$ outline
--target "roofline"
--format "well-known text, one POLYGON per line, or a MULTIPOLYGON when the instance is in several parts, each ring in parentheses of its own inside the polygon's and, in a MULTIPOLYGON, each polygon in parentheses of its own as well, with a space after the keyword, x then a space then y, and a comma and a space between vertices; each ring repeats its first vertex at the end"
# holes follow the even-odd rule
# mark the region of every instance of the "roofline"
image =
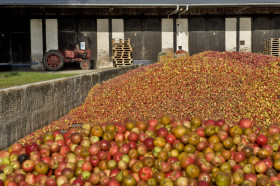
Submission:
POLYGON ((66 4, 34 4, 14 3, 9 3, 1 4, 0 2, 0 6, 78 6, 105 7, 132 7, 130 6, 139 7, 171 7, 179 5, 180 6, 198 7, 207 6, 212 6, 210 7, 217 6, 280 6, 280 2, 278 3, 245 3, 239 4, 241 3, 235 4, 237 3, 221 4, 186 4, 188 3, 184 4, 80 4, 76 3, 66 4))

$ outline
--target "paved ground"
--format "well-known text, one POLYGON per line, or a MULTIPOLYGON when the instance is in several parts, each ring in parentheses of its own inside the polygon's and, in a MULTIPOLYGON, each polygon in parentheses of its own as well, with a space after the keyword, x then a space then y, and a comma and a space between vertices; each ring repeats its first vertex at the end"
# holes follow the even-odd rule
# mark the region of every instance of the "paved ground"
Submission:
MULTIPOLYGON (((96 72, 103 71, 110 68, 95 69, 87 70, 82 70, 79 65, 71 64, 70 65, 66 64, 64 68, 62 70, 58 71, 46 71, 48 70, 42 71, 38 71, 23 69, 14 69, 14 71, 11 67, 7 66, 0 66, 0 72, 4 72, 15 71, 28 71, 44 73, 48 73, 63 74, 67 74, 71 73, 78 74, 82 74, 96 72)), ((113 68, 115 67, 110 67, 113 68)))
POLYGON ((83 74, 90 73, 94 72, 103 71, 107 69, 111 69, 109 68, 96 69, 88 70, 75 69, 65 68, 67 69, 63 69, 59 71, 41 71, 39 72, 47 73, 64 74, 68 74, 72 73, 77 74, 83 74))

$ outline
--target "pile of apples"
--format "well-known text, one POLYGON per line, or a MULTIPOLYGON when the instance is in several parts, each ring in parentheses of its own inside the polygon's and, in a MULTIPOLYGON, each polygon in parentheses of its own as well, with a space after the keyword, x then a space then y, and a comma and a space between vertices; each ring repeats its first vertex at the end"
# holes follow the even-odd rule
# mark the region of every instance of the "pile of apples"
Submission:
POLYGON ((69 128, 74 124, 88 123, 93 124, 100 124, 106 122, 124 122, 128 119, 138 120, 143 119, 155 118, 161 115, 172 115, 177 118, 200 116, 202 118, 211 118, 217 120, 222 117, 229 123, 236 123, 242 118, 248 118, 258 126, 268 126, 272 124, 280 122, 280 65, 278 57, 251 53, 233 52, 218 52, 208 51, 188 57, 172 59, 141 67, 103 83, 95 85, 89 92, 87 97, 83 104, 72 110, 64 116, 44 127, 20 140, 21 144, 37 138, 47 132, 52 132, 58 130, 64 130, 69 128))
POLYGON ((207 186, 213 185, 226 186, 246 185, 250 186, 261 185, 280 185, 280 129, 276 124, 265 128, 254 125, 249 119, 243 118, 235 124, 226 123, 224 119, 212 120, 214 119, 202 120, 197 117, 178 119, 166 115, 156 119, 129 121, 124 123, 116 122, 99 125, 86 124, 63 131, 48 132, 31 143, 22 144, 18 143, 11 145, 8 149, 0 151, 0 186, 26 186, 30 185, 63 186, 75 185, 82 186, 90 186, 94 185, 107 186, 207 186))

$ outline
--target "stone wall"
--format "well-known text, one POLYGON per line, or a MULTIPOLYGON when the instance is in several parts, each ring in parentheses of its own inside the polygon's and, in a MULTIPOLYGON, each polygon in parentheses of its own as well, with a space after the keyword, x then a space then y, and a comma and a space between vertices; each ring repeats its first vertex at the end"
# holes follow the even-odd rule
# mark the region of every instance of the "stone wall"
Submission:
POLYGON ((64 78, 52 80, 4 89, 0 89, 0 149, 8 148, 7 147, 23 137, 39 129, 53 121, 58 119, 69 112, 72 109, 82 104, 87 95, 89 90, 96 84, 110 79, 123 74, 130 70, 137 68, 137 65, 115 68, 103 70, 98 72, 94 71, 90 73, 64 78))

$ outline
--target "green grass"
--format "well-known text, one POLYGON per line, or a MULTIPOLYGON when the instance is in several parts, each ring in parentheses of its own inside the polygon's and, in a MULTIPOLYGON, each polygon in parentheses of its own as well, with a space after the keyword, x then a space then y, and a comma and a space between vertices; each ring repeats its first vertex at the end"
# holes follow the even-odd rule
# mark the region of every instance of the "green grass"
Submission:
POLYGON ((43 81, 48 80, 60 78, 73 76, 77 74, 62 74, 48 73, 30 72, 23 72, 15 71, 13 72, 0 72, 0 89, 16 86, 43 81))

